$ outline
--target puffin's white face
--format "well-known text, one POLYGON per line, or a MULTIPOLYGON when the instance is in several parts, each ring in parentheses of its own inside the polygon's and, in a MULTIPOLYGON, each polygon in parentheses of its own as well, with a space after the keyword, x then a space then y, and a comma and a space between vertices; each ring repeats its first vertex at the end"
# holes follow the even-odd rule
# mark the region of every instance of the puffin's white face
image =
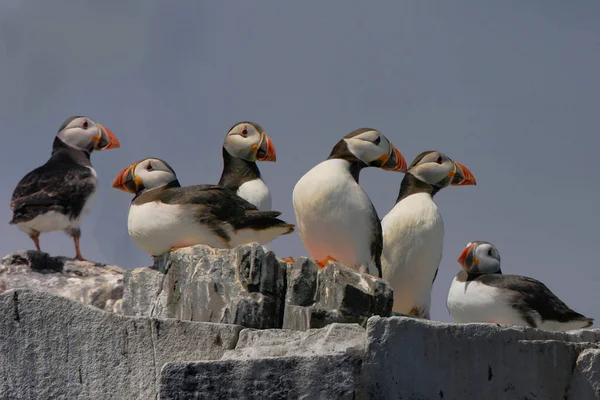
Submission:
POLYGON ((113 148, 119 148, 120 144, 118 140, 111 131, 107 128, 87 117, 73 117, 64 121, 63 125, 56 136, 64 143, 72 147, 92 153, 93 150, 105 150, 113 148))
POLYGON ((157 158, 147 158, 135 163, 133 163, 118 174, 113 183, 113 187, 131 193, 137 193, 145 189, 149 190, 162 187, 177 179, 175 172, 165 161, 157 158))
POLYGON ((409 173, 425 183, 442 188, 451 185, 476 185, 475 179, 471 172, 463 165, 452 160, 442 152, 436 151, 426 151, 417 156, 409 168, 409 173))
POLYGON ((376 130, 365 130, 365 131, 351 137, 347 137, 343 139, 346 143, 349 151, 356 157, 368 165, 396 171, 406 171, 406 163, 402 155, 382 133, 376 130))
POLYGON ((276 161, 276 156, 275 149, 270 138, 259 125, 249 122, 242 122, 233 126, 227 134, 223 145, 227 152, 233 156, 248 161, 276 161))
POLYGON ((456 166, 452 160, 443 153, 437 151, 433 151, 427 153, 409 168, 409 172, 414 176, 420 180, 431 185, 440 186, 444 186, 451 181, 456 171, 456 166))
POLYGON ((470 274, 478 274, 501 273, 501 261, 499 253, 496 247, 489 242, 481 241, 469 242, 458 259, 458 261, 465 270, 470 274))

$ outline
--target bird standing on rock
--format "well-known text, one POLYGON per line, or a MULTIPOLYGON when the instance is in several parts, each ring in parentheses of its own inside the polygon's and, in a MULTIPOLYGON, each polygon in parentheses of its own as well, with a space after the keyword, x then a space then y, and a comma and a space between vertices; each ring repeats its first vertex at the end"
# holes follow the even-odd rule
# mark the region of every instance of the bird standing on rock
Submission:
POLYGON ((158 256, 173 249, 202 244, 217 248, 231 248, 244 244, 254 242, 265 244, 282 235, 294 232, 294 226, 276 218, 282 213, 275 211, 261 211, 229 189, 214 185, 181 186, 172 167, 166 162, 157 158, 146 158, 130 165, 117 175, 112 187, 135 194, 130 206, 128 218, 128 233, 139 248, 153 256, 158 256))
POLYGON ((320 163, 305 174, 296 184, 293 191, 293 202, 299 234, 308 253, 323 268, 329 260, 337 261, 361 273, 368 273, 381 278, 381 263, 382 235, 380 221, 375 208, 367 195, 359 185, 359 174, 362 169, 368 167, 377 167, 387 170, 401 172, 407 171, 404 157, 381 132, 370 128, 362 128, 349 133, 334 146, 327 160, 320 163))
POLYGON ((266 134, 261 126, 251 122, 243 121, 234 125, 228 132, 225 138, 222 151, 224 164, 222 174, 218 185, 233 190, 239 196, 243 198, 255 206, 261 211, 271 211, 271 195, 267 186, 261 177, 256 161, 276 161, 276 152, 270 137, 266 134))
POLYGON ((563 331, 592 327, 594 319, 586 317, 572 310, 542 283, 534 279, 522 276, 502 274, 500 256, 496 247, 489 242, 475 241, 467 244, 458 259, 462 269, 453 280, 447 298, 447 307, 450 314, 458 323, 492 323, 525 326, 549 330, 563 331))
POLYGON ((81 232, 80 227, 82 220, 91 210, 96 198, 97 176, 89 158, 93 150, 97 151, 120 148, 119 141, 109 129, 87 117, 75 116, 65 120, 59 129, 54 141, 50 159, 43 165, 30 172, 19 182, 14 190, 10 204, 13 212, 13 217, 9 224, 15 224, 33 240, 37 250, 41 252, 39 241, 40 233, 62 230, 73 237, 76 253, 76 259, 84 261, 79 244, 81 232))
POLYGON ((430 318, 431 290, 442 256, 444 227, 441 214, 432 197, 441 189, 450 186, 476 185, 476 181, 471 172, 463 165, 454 161, 440 151, 425 151, 418 155, 411 164, 402 181, 399 194, 394 207, 382 220, 383 240, 383 252, 382 257, 383 279, 391 285, 394 291, 394 300, 393 311, 426 319, 430 318))

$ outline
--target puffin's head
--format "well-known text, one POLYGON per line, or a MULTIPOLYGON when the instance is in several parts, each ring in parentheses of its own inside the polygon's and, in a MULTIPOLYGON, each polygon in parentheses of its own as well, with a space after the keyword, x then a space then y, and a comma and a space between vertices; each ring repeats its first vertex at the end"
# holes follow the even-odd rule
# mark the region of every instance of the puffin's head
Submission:
POLYGON ((378 167, 387 170, 401 172, 406 172, 406 162, 403 156, 383 134, 377 130, 369 128, 360 128, 348 134, 334 146, 329 158, 337 158, 354 157, 369 167, 378 167), (346 147, 347 151, 342 148, 346 147))
POLYGON ((451 159, 443 153, 439 151, 426 151, 419 154, 414 160, 408 168, 408 172, 420 180, 435 187, 442 188, 449 186, 453 186, 476 185, 476 181, 472 173, 463 165, 451 159))
POLYGON ((223 146, 226 151, 231 155, 238 158, 249 161, 276 161, 276 152, 270 137, 266 134, 261 126, 255 123, 244 121, 236 124, 229 130, 225 138, 223 146))
POLYGON ((177 180, 175 172, 171 166, 166 162, 157 158, 147 158, 134 163, 122 170, 114 179, 112 187, 117 189, 136 194, 144 190, 149 190, 165 186, 168 184, 177 180))
POLYGON ((95 150, 99 151, 118 148, 120 147, 119 141, 109 129, 87 117, 81 116, 69 117, 64 121, 56 135, 57 139, 69 146, 90 153, 95 150))
POLYGON ((462 268, 470 274, 477 275, 495 273, 502 273, 501 268, 501 261, 499 253, 495 246, 488 242, 482 241, 474 241, 467 244, 467 245, 460 255, 458 261, 462 268))

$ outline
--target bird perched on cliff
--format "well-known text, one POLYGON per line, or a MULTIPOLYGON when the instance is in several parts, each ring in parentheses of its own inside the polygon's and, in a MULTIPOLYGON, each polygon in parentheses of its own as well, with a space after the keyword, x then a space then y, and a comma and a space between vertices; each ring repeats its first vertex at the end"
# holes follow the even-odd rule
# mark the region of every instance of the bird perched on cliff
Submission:
POLYGON ((380 277, 382 240, 380 220, 375 209, 368 196, 359 185, 359 174, 364 167, 378 167, 385 170, 406 172, 406 163, 404 157, 381 132, 370 128, 362 128, 349 133, 334 146, 327 160, 320 163, 305 174, 296 184, 293 191, 293 202, 299 234, 308 253, 323 268, 329 260, 337 261, 362 273, 367 273, 380 277))
POLYGON ((79 241, 81 233, 80 227, 82 220, 90 211, 95 201, 97 184, 97 175, 90 161, 90 155, 94 150, 98 151, 119 148, 119 141, 109 129, 87 117, 81 116, 67 118, 60 127, 54 141, 50 159, 43 165, 33 170, 23 177, 14 190, 10 204, 14 215, 9 224, 15 224, 33 240, 37 250, 41 252, 39 241, 40 233, 63 230, 73 237, 76 251, 76 259, 84 260, 80 250, 79 241))
POLYGON ((235 191, 237 195, 243 198, 255 206, 261 211, 271 211, 271 195, 267 186, 261 177, 256 161, 276 161, 276 152, 270 137, 266 134, 261 126, 253 122, 243 121, 234 125, 228 132, 225 138, 222 151, 224 165, 219 185, 235 191))
POLYGON ((526 326, 548 330, 563 331, 585 328, 593 325, 594 319, 586 317, 572 310, 542 283, 534 279, 516 275, 503 275, 501 269, 501 260, 498 250, 493 244, 483 241, 475 241, 467 244, 458 260, 463 269, 453 279, 447 298, 447 307, 450 314, 457 322, 468 323, 482 322, 526 326))
POLYGON ((418 155, 411 164, 401 183, 399 195, 393 208, 382 220, 383 240, 382 266, 383 272, 383 279, 391 285, 394 291, 394 300, 393 311, 428 319, 430 314, 431 291, 442 256, 444 227, 441 214, 432 197, 441 189, 450 186, 476 185, 476 181, 471 172, 463 165, 454 161, 440 151, 425 151, 418 155))
POLYGON ((232 248, 242 244, 254 242, 265 244, 282 235, 288 234, 294 231, 294 226, 276 218, 282 213, 275 211, 261 211, 229 189, 214 185, 181 186, 172 167, 166 162, 157 158, 146 158, 130 165, 117 175, 112 187, 135 194, 130 206, 128 218, 128 232, 137 246, 150 255, 157 256, 174 249, 198 244, 202 244, 217 248, 232 248))

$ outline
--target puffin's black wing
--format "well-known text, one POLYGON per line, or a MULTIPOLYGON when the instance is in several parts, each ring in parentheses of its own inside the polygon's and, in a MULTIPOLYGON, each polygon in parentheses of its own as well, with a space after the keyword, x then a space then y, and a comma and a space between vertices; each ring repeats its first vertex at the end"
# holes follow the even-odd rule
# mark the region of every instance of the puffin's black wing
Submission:
POLYGON ((10 224, 29 221, 39 215, 51 211, 55 211, 73 217, 79 215, 87 198, 95 190, 95 178, 90 168, 76 164, 67 164, 50 160, 49 162, 27 174, 17 185, 13 193, 11 201, 11 208, 13 212, 13 217, 10 224))
POLYGON ((560 322, 566 322, 576 320, 587 320, 589 319, 571 309, 551 291, 546 285, 535 279, 527 277, 515 275, 487 274, 477 278, 482 283, 491 286, 512 291, 514 292, 512 307, 519 311, 529 324, 535 327, 536 325, 530 311, 533 310, 540 314, 542 320, 552 320, 560 322))
POLYGON ((226 221, 236 230, 247 228, 257 230, 267 229, 276 226, 288 226, 291 234, 295 226, 277 218, 282 213, 277 211, 261 211, 244 199, 238 196, 232 190, 215 185, 197 185, 193 186, 166 189, 159 199, 164 203, 169 204, 194 205, 198 207, 196 214, 200 221, 217 226, 226 221))
POLYGON ((372 232, 370 242, 370 247, 372 259, 374 261, 378 271, 378 277, 382 279, 382 274, 381 257, 383 246, 383 235, 382 231, 381 222, 379 218, 375 208, 371 202, 372 213, 371 211, 372 219, 372 232))

